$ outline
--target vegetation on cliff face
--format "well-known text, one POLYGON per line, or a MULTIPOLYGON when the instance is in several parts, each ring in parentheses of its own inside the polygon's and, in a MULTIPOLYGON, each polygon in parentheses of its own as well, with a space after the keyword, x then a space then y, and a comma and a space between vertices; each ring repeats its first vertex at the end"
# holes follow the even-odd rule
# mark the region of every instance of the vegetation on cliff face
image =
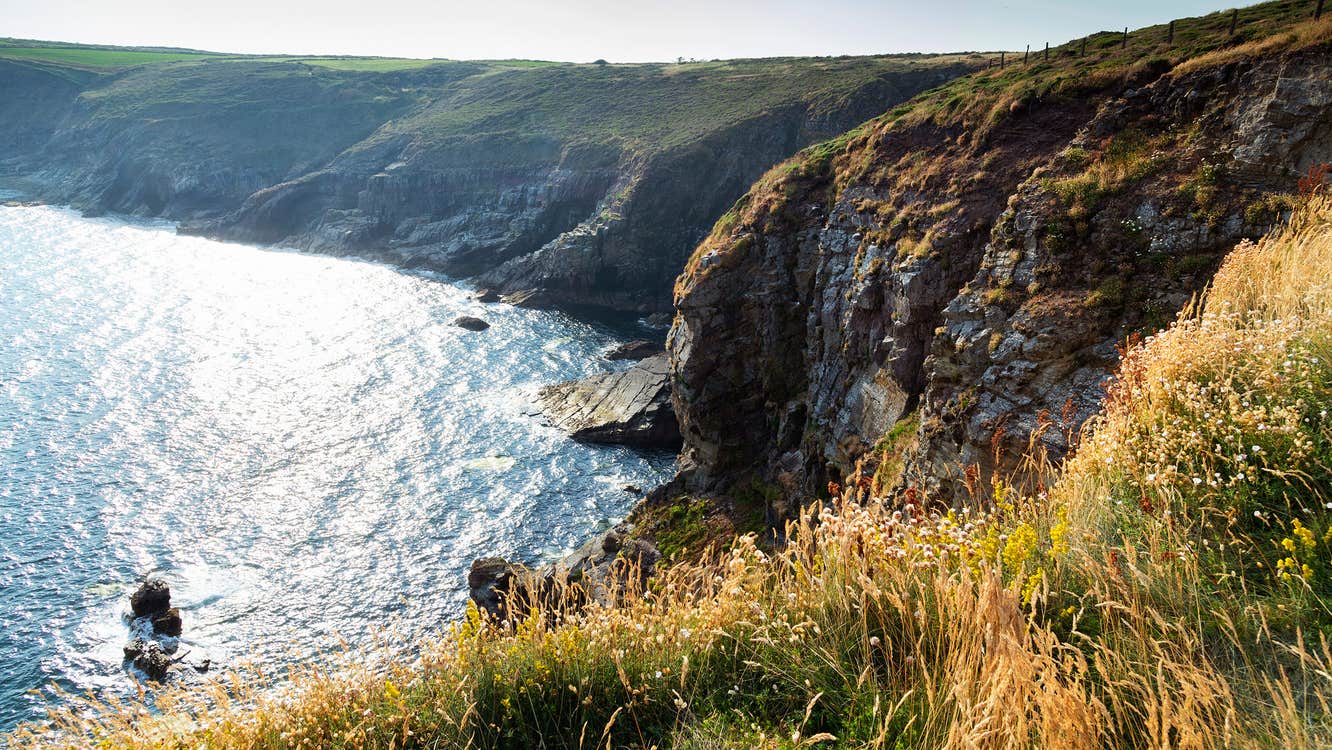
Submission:
MULTIPOLYGON (((1299 210, 1288 228, 1232 252, 1205 298, 1170 327, 1129 350, 1103 413, 1094 420, 1076 457, 1057 470, 1033 453, 1042 481, 1025 488, 995 483, 966 511, 932 512, 908 496, 878 497, 871 476, 854 476, 829 504, 805 511, 782 552, 763 552, 746 536, 723 554, 667 569, 642 596, 626 590, 621 606, 538 613, 518 623, 497 623, 473 615, 408 661, 390 648, 383 659, 363 654, 334 668, 304 670, 277 696, 250 683, 218 681, 209 692, 169 691, 160 715, 130 706, 58 714, 65 744, 116 747, 569 747, 788 748, 813 746, 894 748, 1323 747, 1332 741, 1332 491, 1332 284, 1332 201, 1319 197, 1299 210)), ((48 742, 30 731, 12 738, 18 745, 48 742)))

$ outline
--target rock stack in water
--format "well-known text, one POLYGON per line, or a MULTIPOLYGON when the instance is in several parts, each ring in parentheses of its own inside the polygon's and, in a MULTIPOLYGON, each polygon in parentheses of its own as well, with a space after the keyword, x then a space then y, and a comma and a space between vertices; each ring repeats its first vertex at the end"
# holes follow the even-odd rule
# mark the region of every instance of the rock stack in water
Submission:
POLYGON ((135 631, 150 636, 137 635, 124 648, 125 659, 152 679, 159 680, 164 678, 173 662, 168 652, 174 649, 174 642, 165 647, 151 636, 165 636, 176 639, 182 634, 183 626, 180 610, 171 606, 171 596, 168 584, 159 578, 149 578, 143 582, 130 598, 131 609, 135 622, 135 631))

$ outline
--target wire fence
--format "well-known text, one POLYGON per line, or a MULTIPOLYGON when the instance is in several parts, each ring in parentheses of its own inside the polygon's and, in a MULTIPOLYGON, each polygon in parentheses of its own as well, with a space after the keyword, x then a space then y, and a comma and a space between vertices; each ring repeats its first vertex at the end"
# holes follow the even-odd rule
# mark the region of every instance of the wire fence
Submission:
MULTIPOLYGON (((1087 56, 1089 39, 1100 34, 1085 37, 1063 45, 1065 54, 1075 54, 1082 57, 1087 56)), ((1240 19, 1239 8, 1230 10, 1228 36, 1233 38, 1240 32, 1240 19)), ((998 67, 1002 69, 1017 62, 1008 58, 1008 52, 1001 51, 998 58, 990 58, 986 68, 998 67)), ((1168 46, 1175 43, 1176 20, 1171 20, 1166 27, 1162 41, 1168 46)), ((1324 12, 1325 0, 1312 0, 1313 9, 1310 15, 1314 21, 1320 20, 1324 12)), ((1130 29, 1126 26, 1120 34, 1119 49, 1127 49, 1130 37, 1130 29)), ((1043 50, 1037 52, 1042 61, 1049 61, 1051 53, 1051 45, 1045 41, 1043 50)), ((1031 45, 1027 44, 1022 55, 1021 65, 1029 65, 1031 61, 1031 45)), ((1156 26, 1134 32, 1136 40, 1142 35, 1156 32, 1156 26)), ((1099 45, 1103 50, 1107 45, 1099 45)))

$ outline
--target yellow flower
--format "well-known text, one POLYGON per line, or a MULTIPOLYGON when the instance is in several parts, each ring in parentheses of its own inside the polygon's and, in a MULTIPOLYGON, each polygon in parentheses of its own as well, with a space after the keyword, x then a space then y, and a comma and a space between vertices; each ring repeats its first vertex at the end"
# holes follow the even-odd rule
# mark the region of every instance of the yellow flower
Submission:
POLYGON ((1314 535, 1312 531, 1303 525, 1299 519, 1294 519, 1292 524, 1293 528, 1293 533, 1303 547, 1308 550, 1314 549, 1316 543, 1314 535))
POLYGON ((1014 571, 1019 570, 1037 546, 1037 535, 1034 529, 1024 522, 1020 524, 1010 532, 1009 537, 1003 549, 1003 561, 1008 568, 1014 571))
POLYGON ((1044 570, 1038 568, 1034 573, 1029 576, 1022 590, 1022 602, 1024 606, 1029 605, 1037 589, 1040 585, 1044 578, 1044 570))

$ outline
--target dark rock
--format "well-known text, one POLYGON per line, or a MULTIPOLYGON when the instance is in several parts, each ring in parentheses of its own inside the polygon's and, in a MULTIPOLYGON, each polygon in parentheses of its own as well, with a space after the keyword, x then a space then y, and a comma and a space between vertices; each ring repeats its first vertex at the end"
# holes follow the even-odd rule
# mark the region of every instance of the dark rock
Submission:
POLYGON ((168 584, 162 580, 155 577, 144 581, 141 585, 131 596, 131 606, 134 616, 139 617, 151 616, 164 612, 170 608, 170 592, 168 584))
POLYGON ((174 637, 179 637, 183 629, 183 624, 179 608, 173 607, 152 618, 152 624, 155 631, 161 634, 174 637))
POLYGON ((605 357, 609 360, 641 360, 655 355, 662 354, 665 350, 663 344, 644 340, 637 340, 621 344, 607 351, 605 357))
POLYGON ((619 559, 635 566, 645 575, 649 574, 656 564, 661 558, 661 554, 654 545, 644 539, 632 539, 625 543, 619 554, 619 559))
POLYGON ((634 494, 642 494, 641 488, 636 485, 630 484, 626 484, 621 489, 626 492, 634 494))
POLYGON ((503 558, 497 557, 487 557, 474 560, 469 570, 467 581, 471 600, 482 610, 499 619, 505 619, 505 601, 512 588, 515 576, 521 570, 503 558))
POLYGON ((661 312, 657 312, 647 316, 644 320, 645 324, 650 327, 663 329, 668 328, 672 325, 674 317, 673 313, 661 312))
POLYGON ((132 662, 134 666, 142 671, 150 678, 154 680, 160 680, 164 678, 170 669, 172 662, 171 658, 157 642, 145 642, 141 652, 134 657, 132 662))
POLYGON ((142 654, 147 646, 147 642, 142 638, 136 637, 123 647, 124 658, 127 660, 132 660, 142 654))
POLYGON ((459 316, 452 325, 472 331, 483 331, 491 327, 489 323, 479 318, 468 316, 459 316))
POLYGON ((484 303, 493 303, 501 301, 501 295, 495 290, 486 288, 478 290, 472 297, 473 300, 484 303))
POLYGON ((587 442, 622 444, 645 448, 675 449, 680 445, 681 437, 670 400, 667 358, 664 354, 643 360, 625 372, 608 373, 546 387, 537 395, 544 411, 554 425, 568 432, 574 439, 587 442))
POLYGON ((612 529, 603 536, 601 542, 601 547, 602 551, 608 554, 615 554, 622 548, 624 541, 622 533, 616 529, 612 529))
POLYGON ((211 667, 212 663, 211 659, 204 659, 193 667, 199 673, 206 673, 211 667))

